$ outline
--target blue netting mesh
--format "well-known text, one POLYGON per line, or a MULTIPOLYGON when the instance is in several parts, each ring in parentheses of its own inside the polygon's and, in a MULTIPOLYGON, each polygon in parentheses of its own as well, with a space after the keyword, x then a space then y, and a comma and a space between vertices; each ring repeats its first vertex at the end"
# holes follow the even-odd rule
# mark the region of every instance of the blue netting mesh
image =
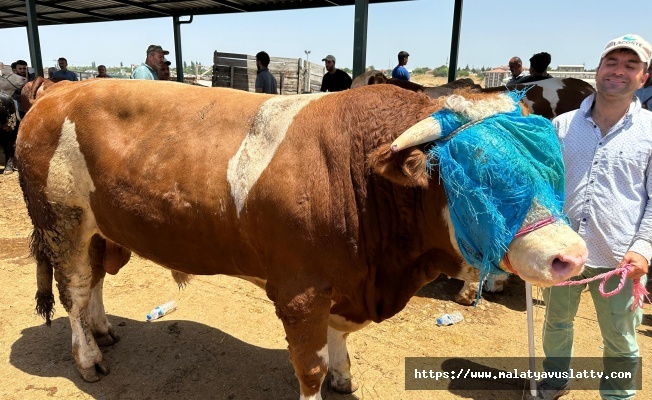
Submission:
POLYGON ((464 128, 458 129, 470 120, 466 116, 444 109, 432 115, 442 125, 443 139, 436 141, 427 149, 430 170, 436 165, 439 169, 440 178, 444 185, 458 245, 466 261, 480 271, 482 282, 488 273, 502 273, 498 266, 514 236, 523 222, 534 199, 557 217, 563 217, 564 181, 564 168, 560 145, 552 124, 545 118, 533 115, 524 117, 517 102, 523 93, 510 93, 516 104, 512 112, 495 115, 464 128))

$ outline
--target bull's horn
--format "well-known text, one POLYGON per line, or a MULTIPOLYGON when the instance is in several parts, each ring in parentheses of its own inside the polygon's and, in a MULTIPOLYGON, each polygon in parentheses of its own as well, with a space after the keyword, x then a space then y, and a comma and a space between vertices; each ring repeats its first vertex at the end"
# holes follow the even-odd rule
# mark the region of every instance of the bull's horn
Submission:
POLYGON ((441 128, 439 122, 433 117, 430 116, 411 127, 403 133, 391 144, 391 152, 397 152, 406 148, 436 140, 441 137, 441 128))

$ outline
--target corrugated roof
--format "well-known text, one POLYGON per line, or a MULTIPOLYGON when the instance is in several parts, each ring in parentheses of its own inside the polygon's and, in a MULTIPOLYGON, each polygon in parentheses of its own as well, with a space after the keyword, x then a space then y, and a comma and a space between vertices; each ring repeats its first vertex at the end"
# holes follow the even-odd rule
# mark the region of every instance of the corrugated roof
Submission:
MULTIPOLYGON (((297 9, 337 6, 354 5, 356 0, 71 0, 67 1, 55 0, 35 0, 35 6, 39 25, 49 25, 112 21, 179 16, 199 15, 297 9)), ((27 27, 26 0, 0 0, 0 29, 4 28, 27 27)), ((410 0, 369 0, 370 4, 410 0)))

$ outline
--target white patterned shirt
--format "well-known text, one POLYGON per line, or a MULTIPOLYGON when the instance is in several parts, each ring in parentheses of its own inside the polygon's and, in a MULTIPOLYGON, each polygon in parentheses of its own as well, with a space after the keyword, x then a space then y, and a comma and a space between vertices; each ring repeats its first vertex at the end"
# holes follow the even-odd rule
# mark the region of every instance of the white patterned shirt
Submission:
POLYGON ((601 268, 616 268, 627 251, 639 253, 649 261, 652 256, 652 139, 652 113, 641 108, 641 102, 635 97, 624 117, 603 137, 599 128, 590 117, 595 95, 594 93, 582 102, 580 109, 560 115, 552 121, 562 145, 565 168, 565 211, 569 218, 572 227, 586 242, 589 252, 586 266, 601 268))

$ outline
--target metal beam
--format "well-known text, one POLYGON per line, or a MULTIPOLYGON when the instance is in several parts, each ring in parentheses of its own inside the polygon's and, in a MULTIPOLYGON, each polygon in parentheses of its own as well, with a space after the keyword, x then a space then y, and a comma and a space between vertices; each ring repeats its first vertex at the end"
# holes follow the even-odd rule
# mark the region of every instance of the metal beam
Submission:
MULTIPOLYGON (((2 12, 10 14, 21 17, 25 17, 27 16, 26 12, 22 12, 11 9, 3 9, 2 12)), ((41 16, 37 17, 42 20, 47 20, 51 22, 60 24, 64 23, 59 20, 52 18, 45 17, 41 15, 41 16)), ((5 23, 12 23, 19 26, 26 26, 26 24, 22 23, 4 20, 5 19, 0 18, 4 24, 5 23)))
POLYGON ((369 0, 355 0, 354 38, 353 61, 353 79, 365 72, 366 66, 367 35, 368 11, 369 0))
POLYGON ((183 84, 184 78, 183 63, 182 52, 181 37, 180 24, 188 24, 192 23, 193 19, 192 14, 189 21, 180 21, 180 17, 175 15, 173 18, 174 41, 175 47, 175 57, 177 77, 177 82, 182 82, 183 84))
POLYGON ((112 0, 112 1, 120 4, 127 5, 134 7, 161 14, 163 16, 171 16, 171 14, 153 7, 151 7, 145 4, 141 3, 137 3, 132 1, 126 0, 112 0))
POLYGON ((28 42, 32 67, 34 68, 36 76, 44 76, 39 37, 37 15, 35 5, 35 0, 26 0, 26 7, 28 24, 27 28, 28 42))
POLYGON ((35 4, 37 4, 48 7, 67 11, 94 17, 96 18, 103 19, 109 21, 115 21, 115 19, 98 13, 96 13, 86 9, 77 9, 69 7, 54 3, 37 0, 33 0, 35 4))
POLYGON ((459 39, 460 39, 461 23, 463 0, 455 0, 454 13, 453 20, 452 33, 451 46, 449 67, 448 82, 453 82, 456 78, 456 72, 458 65, 459 39))

